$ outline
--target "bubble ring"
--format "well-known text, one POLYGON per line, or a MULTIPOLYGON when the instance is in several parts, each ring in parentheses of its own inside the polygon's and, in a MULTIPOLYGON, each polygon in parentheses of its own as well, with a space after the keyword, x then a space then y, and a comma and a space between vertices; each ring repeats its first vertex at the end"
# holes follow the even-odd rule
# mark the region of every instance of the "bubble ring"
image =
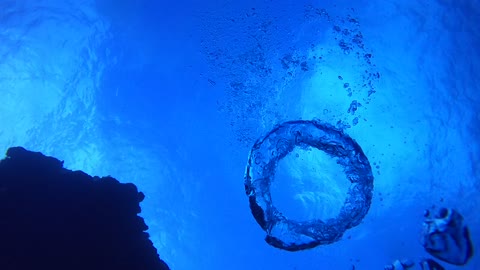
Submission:
POLYGON ((245 190, 248 197, 251 211, 257 222, 266 233, 266 242, 274 247, 290 251, 295 251, 313 248, 319 245, 328 244, 339 241, 346 230, 358 225, 366 215, 370 207, 373 189, 373 176, 370 164, 361 147, 349 136, 342 131, 330 125, 317 121, 308 121, 301 120, 286 122, 278 125, 265 136, 257 140, 249 154, 245 175, 245 190), (273 180, 278 162, 296 147, 307 148, 314 147, 326 153, 333 158, 343 167, 347 178, 351 183, 344 203, 337 217, 324 220, 317 219, 301 222, 288 219, 273 205, 270 190, 270 186, 273 180))

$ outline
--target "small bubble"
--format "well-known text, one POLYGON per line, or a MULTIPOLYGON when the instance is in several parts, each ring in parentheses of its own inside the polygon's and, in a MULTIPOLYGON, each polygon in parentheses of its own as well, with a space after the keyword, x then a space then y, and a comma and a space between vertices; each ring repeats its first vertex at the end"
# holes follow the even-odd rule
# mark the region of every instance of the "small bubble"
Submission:
POLYGON ((358 123, 358 117, 355 117, 352 121, 353 126, 356 126, 358 123))
POLYGON ((343 80, 343 77, 339 75, 338 78, 339 80, 343 80))

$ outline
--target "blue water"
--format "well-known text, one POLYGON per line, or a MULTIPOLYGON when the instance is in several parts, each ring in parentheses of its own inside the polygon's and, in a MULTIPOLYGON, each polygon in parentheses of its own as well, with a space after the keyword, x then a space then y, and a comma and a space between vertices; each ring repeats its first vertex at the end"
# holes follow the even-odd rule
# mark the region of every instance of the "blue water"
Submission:
MULTIPOLYGON (((134 182, 147 195, 142 207, 151 237, 161 257, 174 269, 354 269, 378 269, 398 258, 429 257, 419 243, 423 209, 432 205, 454 207, 463 214, 470 228, 474 244, 480 244, 480 219, 478 215, 480 180, 480 67, 480 29, 480 0, 384 1, 229 1, 194 2, 182 1, 81 1, 1 0, 0 8, 0 150, 18 145, 63 159, 67 168, 102 176, 111 175, 123 182, 134 182), (264 233, 252 217, 243 185, 247 155, 253 143, 279 123, 298 119, 319 119, 343 129, 361 145, 374 170, 374 195, 370 211, 360 225, 347 231, 341 241, 306 251, 292 253, 273 248, 264 242, 264 233)), ((286 158, 274 187, 278 203, 287 212, 322 218, 337 208, 346 185, 326 157, 309 152, 300 159, 286 158)), ((467 266, 447 269, 480 269, 480 259, 475 255, 467 266)))

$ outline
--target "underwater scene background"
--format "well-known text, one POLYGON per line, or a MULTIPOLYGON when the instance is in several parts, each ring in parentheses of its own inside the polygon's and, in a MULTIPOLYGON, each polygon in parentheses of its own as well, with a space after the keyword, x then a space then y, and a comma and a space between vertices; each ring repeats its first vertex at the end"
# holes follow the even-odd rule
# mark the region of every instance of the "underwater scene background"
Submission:
MULTIPOLYGON (((480 243, 479 191, 480 187, 480 52, 480 4, 479 0, 381 1, 219 1, 87 0, 83 1, 1 0, 0 8, 0 151, 18 145, 64 160, 66 168, 100 176, 110 175, 122 182, 133 182, 147 195, 141 209, 160 257, 174 269, 379 269, 397 259, 429 257, 419 242, 424 209, 434 206, 455 208, 465 217, 475 247, 480 243), (374 179, 373 198, 369 212, 359 225, 347 231, 340 241, 305 251, 290 252, 274 248, 264 242, 265 234, 252 216, 243 183, 248 154, 255 141, 282 122, 301 119, 322 121, 343 130, 361 146, 372 167, 374 179)), ((316 150, 298 150, 279 162, 272 190, 272 200, 287 216, 301 220, 334 218, 343 204, 348 183, 341 169, 325 154, 316 150)), ((446 269, 480 269, 480 259, 475 255, 466 266, 446 269)))

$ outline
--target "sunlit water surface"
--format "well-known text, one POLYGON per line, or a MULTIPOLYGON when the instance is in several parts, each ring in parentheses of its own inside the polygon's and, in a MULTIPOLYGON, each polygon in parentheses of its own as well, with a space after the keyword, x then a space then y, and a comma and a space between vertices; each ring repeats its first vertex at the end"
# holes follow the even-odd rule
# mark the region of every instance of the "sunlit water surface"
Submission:
MULTIPOLYGON (((418 259, 427 255, 419 243, 423 209, 432 205, 454 207, 462 213, 470 226, 474 244, 480 244, 479 190, 480 164, 479 61, 480 32, 475 22, 480 21, 480 1, 338 1, 334 4, 321 1, 304 2, 252 1, 203 2, 107 1, 55 1, 3 0, 0 6, 0 149, 18 145, 65 160, 65 167, 101 176, 111 175, 123 182, 134 182, 147 195, 142 207, 151 237, 161 257, 174 269, 354 269, 378 269, 398 258, 418 259), (363 223, 347 232, 340 242, 302 252, 292 253, 273 248, 264 242, 264 234, 251 215, 242 183, 248 152, 254 141, 279 123, 295 119, 319 119, 342 128, 361 145, 374 170, 374 196, 371 208, 363 223)), ((298 151, 283 160, 278 169, 275 190, 279 207, 299 218, 336 216, 347 186, 340 171, 320 153, 298 151)), ((480 269, 480 259, 476 256, 464 269, 480 269)))

